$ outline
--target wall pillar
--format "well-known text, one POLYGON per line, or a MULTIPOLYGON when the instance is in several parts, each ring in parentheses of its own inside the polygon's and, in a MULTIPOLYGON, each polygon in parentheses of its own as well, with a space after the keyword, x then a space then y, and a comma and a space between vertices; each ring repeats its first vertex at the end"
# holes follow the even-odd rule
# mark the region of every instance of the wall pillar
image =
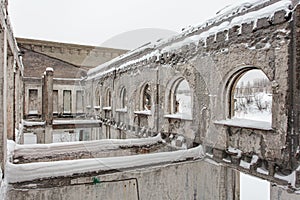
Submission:
MULTIPOLYGON (((42 77, 42 120, 45 121, 46 115, 46 107, 48 99, 46 97, 46 91, 45 76, 45 71, 44 74, 42 77)), ((29 99, 29 97, 30 96, 26 95, 26 99, 29 99)), ((29 104, 28 102, 27 104, 29 104)), ((27 92, 27 89, 26 90, 27 92)))
POLYGON ((7 97, 6 93, 7 89, 7 81, 6 77, 7 73, 7 48, 6 31, 2 29, 0 31, 0 156, 1 168, 3 172, 6 161, 7 149, 7 132, 6 115, 7 111, 6 108, 7 104, 6 97, 7 97))
POLYGON ((41 143, 51 143, 52 141, 52 133, 53 113, 53 77, 54 73, 52 68, 47 68, 44 74, 43 79, 43 87, 42 91, 43 95, 42 108, 42 117, 45 122, 45 128, 44 137, 39 137, 38 142, 41 143))
POLYGON ((7 72, 6 76, 7 82, 7 92, 6 96, 7 100, 7 107, 6 105, 7 113, 6 119, 7 121, 7 139, 11 140, 15 140, 14 134, 15 130, 14 121, 15 123, 15 114, 14 116, 15 110, 14 91, 15 86, 14 85, 14 57, 10 55, 7 59, 7 72))
POLYGON ((15 135, 15 138, 14 138, 17 143, 20 143, 20 140, 19 140, 22 135, 22 129, 21 131, 19 125, 21 122, 22 117, 21 119, 20 117, 22 112, 21 108, 20 110, 22 104, 20 100, 20 97, 22 93, 22 90, 20 90, 20 77, 19 68, 15 63, 14 65, 14 119, 15 117, 14 123, 14 127, 19 130, 19 135, 15 135))
POLYGON ((239 172, 234 170, 234 169, 227 167, 223 167, 222 165, 221 169, 221 173, 220 186, 219 191, 220 189, 220 195, 219 199, 222 200, 229 200, 227 199, 234 200, 239 200, 240 198, 240 176, 239 172))
POLYGON ((53 119, 53 70, 52 68, 48 68, 46 69, 45 82, 45 93, 46 91, 45 98, 47 99, 47 103, 45 106, 45 121, 46 125, 52 125, 53 119))

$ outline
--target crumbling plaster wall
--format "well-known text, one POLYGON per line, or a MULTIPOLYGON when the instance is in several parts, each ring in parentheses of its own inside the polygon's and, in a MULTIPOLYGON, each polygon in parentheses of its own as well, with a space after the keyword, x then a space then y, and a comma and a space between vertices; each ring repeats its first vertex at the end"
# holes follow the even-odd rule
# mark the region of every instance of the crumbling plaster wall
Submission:
POLYGON ((52 179, 37 182, 38 188, 34 188, 34 183, 30 184, 22 183, 9 186, 8 199, 34 199, 38 200, 67 199, 106 199, 110 200, 119 199, 138 199, 142 200, 155 199, 194 199, 219 200, 234 199, 234 193, 228 192, 237 190, 231 179, 234 173, 232 170, 220 166, 216 163, 199 160, 197 161, 171 164, 162 166, 144 168, 108 174, 83 177, 75 177, 65 178, 59 182, 50 180, 52 179), (93 178, 97 178, 99 183, 93 185, 93 178), (204 172, 206 173, 198 173, 200 171, 204 172))
MULTIPOLYGON (((266 146, 266 151, 265 157, 281 158, 281 149, 284 148, 287 129, 287 112, 286 107, 287 103, 288 81, 288 74, 287 74, 289 58, 289 47, 290 41, 288 35, 288 22, 277 26, 273 26, 266 28, 260 27, 254 32, 242 32, 242 34, 234 36, 235 33, 229 30, 229 37, 228 41, 216 42, 208 43, 208 47, 209 51, 204 52, 197 57, 195 64, 197 71, 204 77, 209 93, 209 100, 210 104, 209 111, 211 117, 205 138, 202 138, 205 143, 209 144, 221 149, 226 148, 228 138, 222 128, 214 124, 215 121, 231 118, 229 108, 230 93, 232 81, 235 81, 237 76, 246 70, 257 68, 263 71, 273 83, 276 87, 273 92, 272 125, 276 131, 269 134, 260 134, 259 131, 252 131, 259 136, 266 137, 269 142, 266 146)), ((257 147, 254 152, 260 153, 261 149, 257 147)), ((244 148, 240 146, 234 146, 237 148, 244 148)), ((252 140, 250 137, 245 140, 252 140)))
MULTIPOLYGON (((168 131, 169 120, 163 115, 168 114, 168 87, 170 81, 177 77, 182 77, 187 80, 192 90, 193 109, 192 121, 185 120, 181 130, 186 131, 185 136, 192 141, 198 142, 217 149, 225 149, 230 146, 244 150, 248 153, 258 154, 263 159, 283 159, 282 151, 285 147, 286 141, 288 118, 287 102, 288 92, 288 69, 290 60, 289 51, 291 42, 290 23, 285 11, 277 11, 271 24, 267 18, 258 19, 257 24, 253 22, 233 27, 227 30, 208 37, 205 43, 201 41, 197 44, 186 45, 171 52, 162 53, 158 58, 151 58, 135 63, 124 69, 113 70, 112 66, 108 65, 100 70, 100 76, 87 83, 94 90, 89 93, 95 94, 95 89, 98 88, 103 102, 105 97, 105 91, 108 87, 113 93, 113 99, 112 118, 116 117, 114 111, 118 107, 120 88, 125 86, 128 92, 127 123, 133 126, 136 115, 134 111, 140 110, 141 91, 145 83, 150 83, 152 91, 153 103, 151 115, 147 116, 149 128, 153 131, 168 131), (230 92, 238 76, 250 69, 261 69, 273 83, 272 131, 267 131, 251 130, 254 135, 259 138, 259 146, 254 148, 251 142, 237 145, 229 142, 235 139, 230 137, 227 129, 221 125, 216 125, 214 122, 231 118, 229 105, 230 97, 230 92), (104 73, 107 69, 110 73, 104 73)), ((116 66, 141 57, 148 51, 129 57, 114 64, 116 66)), ((246 133, 238 136, 244 137, 245 141, 252 141, 246 133)), ((201 30, 192 34, 200 34, 201 30)))
MULTIPOLYGON (((98 89, 100 92, 102 107, 105 107, 107 88, 112 92, 112 107, 113 113, 111 118, 116 120, 120 114, 114 111, 121 108, 120 101, 120 97, 121 89, 125 86, 127 94, 127 111, 121 115, 125 116, 123 122, 129 125, 138 125, 136 121, 138 117, 147 117, 148 121, 146 128, 153 132, 168 131, 168 119, 163 116, 171 113, 167 107, 168 95, 172 88, 166 86, 171 84, 175 81, 173 77, 181 77, 187 80, 191 88, 193 102, 192 104, 192 108, 194 116, 197 114, 197 110, 201 107, 208 106, 203 102, 203 98, 199 99, 197 95, 198 93, 205 92, 205 85, 203 79, 196 73, 190 71, 194 70, 191 66, 183 65, 175 69, 169 65, 162 65, 150 64, 141 68, 137 68, 119 73, 112 74, 112 76, 90 82, 86 86, 92 90, 91 94, 96 94, 98 89), (143 111, 141 100, 142 96, 142 90, 146 84, 150 84, 152 101, 151 110, 151 114, 137 114, 137 111, 143 111), (195 91, 195 85, 199 85, 203 85, 203 89, 195 91)), ((199 121, 195 118, 192 122, 192 120, 178 119, 181 123, 180 128, 186 132, 183 134, 193 141, 196 135, 199 121)), ((103 117, 105 111, 101 110, 100 113, 103 117)), ((96 97, 92 97, 94 105, 96 97)))
MULTIPOLYGON (((290 14, 283 10, 275 12, 272 18, 261 18, 254 22, 249 22, 234 26, 226 30, 208 36, 205 41, 193 42, 179 47, 178 42, 183 41, 203 32, 212 27, 188 33, 159 46, 135 52, 128 56, 99 68, 96 76, 94 70, 87 79, 88 88, 95 88, 98 83, 104 88, 110 88, 114 91, 113 98, 112 118, 114 118, 119 99, 119 90, 125 85, 128 90, 128 105, 124 121, 130 125, 134 124, 135 111, 140 108, 140 92, 146 82, 152 83, 152 93, 159 96, 155 99, 151 110, 151 114, 147 116, 147 125, 153 131, 167 131, 171 120, 164 116, 168 111, 168 91, 170 82, 181 76, 187 80, 191 88, 193 96, 193 111, 192 120, 185 124, 182 129, 177 129, 178 133, 182 134, 192 142, 201 143, 209 150, 212 148, 217 151, 212 151, 215 159, 221 162, 223 158, 229 158, 225 151, 229 147, 233 147, 242 151, 242 160, 251 159, 252 155, 258 155, 258 164, 268 171, 268 178, 272 179, 277 172, 288 174, 298 165, 292 165, 295 154, 291 151, 298 148, 297 130, 293 130, 294 110, 292 99, 299 93, 299 89, 293 79, 298 76, 298 62, 296 58, 298 54, 298 34, 296 25, 299 20, 299 5, 290 14), (244 73, 253 69, 261 69, 272 83, 272 120, 271 129, 258 127, 250 128, 234 126, 218 123, 233 117, 230 105, 232 100, 231 91, 239 77, 244 73), (159 51, 158 55, 148 56, 155 51, 159 51), (183 132, 190 129, 192 134, 183 132)), ((256 166, 250 166, 250 171, 256 171, 256 166)), ((100 92, 101 96, 105 95, 105 89, 100 92)), ((239 167, 240 163, 231 161, 239 167)), ((94 90, 88 89, 92 95, 94 90)))

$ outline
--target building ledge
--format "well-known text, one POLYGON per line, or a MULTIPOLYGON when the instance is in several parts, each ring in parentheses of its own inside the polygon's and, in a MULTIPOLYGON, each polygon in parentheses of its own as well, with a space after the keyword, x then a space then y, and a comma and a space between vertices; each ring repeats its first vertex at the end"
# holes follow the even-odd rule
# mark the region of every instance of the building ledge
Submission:
POLYGON ((152 115, 151 110, 144 110, 140 111, 134 111, 135 114, 142 115, 152 115))
POLYGON ((234 127, 244 128, 253 129, 264 130, 269 131, 273 130, 272 126, 270 122, 260 121, 246 119, 242 119, 234 118, 233 119, 229 119, 225 120, 215 121, 214 124, 227 126, 234 127))
POLYGON ((95 111, 96 110, 100 110, 101 107, 99 106, 94 106, 95 111))
POLYGON ((191 121, 193 120, 192 116, 188 115, 189 114, 180 113, 176 113, 174 114, 168 114, 163 116, 166 118, 179 119, 183 120, 187 120, 191 121))
POLYGON ((127 113, 127 107, 123 108, 116 109, 116 112, 125 113, 127 113))
POLYGON ((112 109, 112 107, 110 106, 105 107, 101 108, 106 111, 111 111, 112 109))

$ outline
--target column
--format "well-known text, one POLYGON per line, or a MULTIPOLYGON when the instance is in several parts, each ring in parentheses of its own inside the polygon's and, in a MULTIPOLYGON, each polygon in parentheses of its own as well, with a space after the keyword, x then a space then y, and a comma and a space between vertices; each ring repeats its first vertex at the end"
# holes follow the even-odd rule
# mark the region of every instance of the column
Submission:
POLYGON ((46 71, 45 77, 45 81, 46 91, 45 89, 46 95, 47 103, 45 106, 45 143, 52 143, 52 132, 53 114, 53 75, 54 73, 52 68, 47 68, 46 71))
POLYGON ((4 167, 6 162, 7 142, 7 126, 5 118, 6 118, 6 95, 7 87, 6 82, 6 78, 5 78, 7 74, 6 67, 7 69, 7 45, 6 34, 5 30, 1 29, 0 32, 0 159, 2 172, 4 171, 4 167))
POLYGON ((52 125, 53 117, 53 73, 54 75, 53 70, 52 68, 48 68, 46 69, 45 80, 45 96, 47 100, 46 99, 47 104, 45 106, 45 121, 46 125, 52 125))
POLYGON ((14 82, 14 57, 12 56, 8 56, 7 63, 7 73, 6 77, 7 81, 7 92, 6 96, 7 100, 7 107, 6 105, 7 113, 6 119, 7 121, 7 139, 11 140, 15 140, 14 135, 15 128, 14 124, 15 120, 15 104, 14 93, 15 89, 14 82))
POLYGON ((42 91, 43 95, 42 108, 42 117, 45 122, 45 126, 44 137, 40 136, 39 138, 38 136, 38 143, 52 143, 52 133, 53 113, 53 75, 54 73, 52 68, 47 68, 45 72, 44 71, 43 82, 43 86, 42 91))

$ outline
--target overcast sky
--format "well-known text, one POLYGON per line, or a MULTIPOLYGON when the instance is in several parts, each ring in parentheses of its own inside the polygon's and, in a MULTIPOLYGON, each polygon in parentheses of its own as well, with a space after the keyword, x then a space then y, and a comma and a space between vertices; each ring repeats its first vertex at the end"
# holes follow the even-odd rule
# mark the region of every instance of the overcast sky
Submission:
POLYGON ((23 37, 76 43, 83 44, 99 45, 112 37, 121 33, 137 29, 146 28, 153 28, 166 29, 178 32, 185 26, 199 24, 214 16, 216 12, 228 5, 241 1, 242 0, 210 0, 206 1, 200 0, 131 0, 69 0, 9 0, 9 11, 15 34, 18 37, 23 37))

